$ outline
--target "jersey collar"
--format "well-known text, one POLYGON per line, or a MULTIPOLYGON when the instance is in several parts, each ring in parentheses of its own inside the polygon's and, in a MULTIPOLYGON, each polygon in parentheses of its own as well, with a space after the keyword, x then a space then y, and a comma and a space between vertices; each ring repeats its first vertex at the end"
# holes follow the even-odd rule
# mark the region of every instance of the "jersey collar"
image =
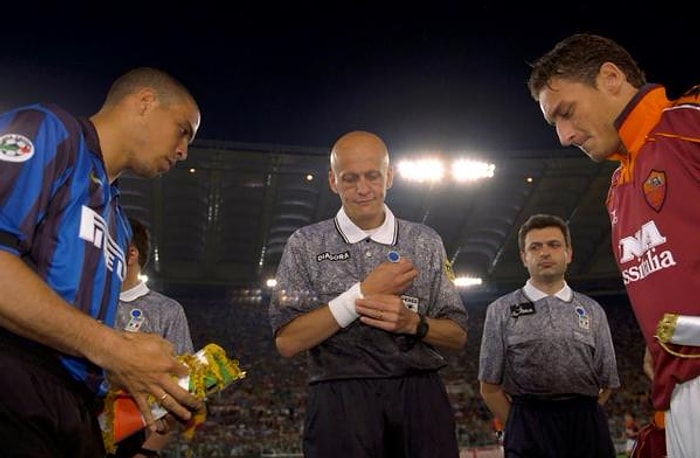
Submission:
POLYGON ((637 153, 648 139, 648 135, 658 123, 664 110, 673 104, 667 98, 665 88, 657 84, 647 84, 641 87, 639 91, 629 103, 615 122, 622 142, 627 152, 625 153, 617 152, 610 156, 610 160, 618 161, 622 164, 620 182, 623 183, 630 182, 632 178, 634 165, 637 153))
POLYGON ((145 282, 142 282, 132 288, 131 288, 120 293, 120 301, 125 302, 131 302, 145 295, 150 291, 145 282))
MULTIPOLYGON (((534 302, 546 297, 549 297, 550 295, 540 290, 533 285, 529 279, 523 288, 523 292, 530 300, 534 302)), ((566 281, 561 290, 553 295, 566 302, 570 301, 572 297, 573 293, 566 281)))
POLYGON ((387 245, 394 245, 396 242, 396 237, 398 226, 396 219, 386 204, 384 204, 385 219, 381 226, 371 232, 371 233, 360 228, 349 218, 342 207, 337 213, 335 219, 336 226, 341 235, 347 243, 354 244, 368 238, 376 242, 387 245))

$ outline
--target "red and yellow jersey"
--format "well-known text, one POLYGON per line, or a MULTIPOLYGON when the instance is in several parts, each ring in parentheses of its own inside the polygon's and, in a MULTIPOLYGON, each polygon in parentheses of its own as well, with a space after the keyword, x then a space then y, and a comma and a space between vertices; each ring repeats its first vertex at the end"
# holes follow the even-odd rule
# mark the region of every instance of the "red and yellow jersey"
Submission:
MULTIPOLYGON (((676 101, 668 101, 664 87, 657 85, 644 86, 617 121, 618 130, 628 153, 612 156, 622 163, 613 175, 607 203, 611 224, 612 247, 637 319, 654 359, 655 377, 652 387, 652 401, 657 410, 667 410, 674 385, 700 376, 700 359, 678 357, 662 349, 655 338, 657 326, 664 313, 700 316, 700 241, 698 237, 700 226, 700 86, 696 86, 676 101)), ((700 347, 672 346, 672 350, 679 353, 700 355, 700 347)))

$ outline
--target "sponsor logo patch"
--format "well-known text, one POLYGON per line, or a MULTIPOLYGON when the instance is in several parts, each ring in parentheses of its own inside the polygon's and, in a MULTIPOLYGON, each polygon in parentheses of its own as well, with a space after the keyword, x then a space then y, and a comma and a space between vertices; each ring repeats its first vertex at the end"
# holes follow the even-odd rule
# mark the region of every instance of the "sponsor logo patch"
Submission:
POLYGON ((350 259, 350 255, 349 250, 341 253, 332 254, 328 252, 317 254, 317 262, 320 262, 328 260, 331 261, 344 261, 350 259))
POLYGON ((6 134, 1 136, 0 137, 0 160, 11 162, 23 162, 28 160, 33 156, 35 149, 31 141, 25 136, 18 134, 6 134))
POLYGON ((97 185, 102 187, 102 183, 100 179, 97 175, 94 170, 91 170, 89 176, 91 181, 97 185))
POLYGON ((105 264, 109 271, 116 272, 119 278, 123 281, 126 275, 126 259, 123 251, 116 240, 113 239, 109 232, 107 222, 98 213, 86 206, 82 206, 79 234, 80 238, 90 243, 103 251, 105 264))

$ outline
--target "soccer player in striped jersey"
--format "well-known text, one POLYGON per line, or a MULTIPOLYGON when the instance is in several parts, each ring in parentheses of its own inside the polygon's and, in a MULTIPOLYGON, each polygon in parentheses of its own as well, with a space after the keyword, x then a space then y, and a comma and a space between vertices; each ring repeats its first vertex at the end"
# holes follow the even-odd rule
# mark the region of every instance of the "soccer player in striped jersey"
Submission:
POLYGON ((0 446, 5 456, 46 457, 60 456, 83 457, 104 456, 104 446, 97 416, 108 376, 110 385, 127 390, 135 399, 149 426, 155 427, 148 400, 155 398, 163 407, 187 421, 200 405, 197 399, 177 384, 176 377, 187 375, 187 368, 176 359, 172 344, 155 334, 119 332, 113 328, 121 286, 126 271, 125 254, 131 235, 126 217, 119 205, 118 176, 127 169, 143 177, 153 177, 168 171, 177 161, 184 160, 201 121, 198 105, 188 90, 170 75, 154 68, 136 68, 114 81, 99 112, 88 118, 76 117, 57 106, 38 104, 15 109, 0 115, 0 446))

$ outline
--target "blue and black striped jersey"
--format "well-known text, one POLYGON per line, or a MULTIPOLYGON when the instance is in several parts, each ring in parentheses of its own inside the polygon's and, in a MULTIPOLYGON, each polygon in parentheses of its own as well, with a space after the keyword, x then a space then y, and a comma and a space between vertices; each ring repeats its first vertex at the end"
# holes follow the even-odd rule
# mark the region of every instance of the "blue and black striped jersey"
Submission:
MULTIPOLYGON (((125 214, 118 204, 119 194, 116 182, 110 185, 95 128, 89 120, 75 117, 58 107, 37 104, 10 111, 0 116, 0 235, 0 248, 23 257, 50 286, 68 302, 85 313, 110 326, 114 324, 121 285, 126 273, 125 253, 131 236, 131 230, 125 214)), ((86 383, 93 391, 99 391, 104 371, 81 358, 60 355, 63 363, 75 378, 86 383)))

